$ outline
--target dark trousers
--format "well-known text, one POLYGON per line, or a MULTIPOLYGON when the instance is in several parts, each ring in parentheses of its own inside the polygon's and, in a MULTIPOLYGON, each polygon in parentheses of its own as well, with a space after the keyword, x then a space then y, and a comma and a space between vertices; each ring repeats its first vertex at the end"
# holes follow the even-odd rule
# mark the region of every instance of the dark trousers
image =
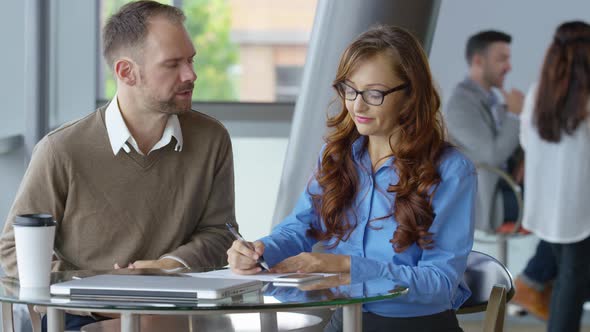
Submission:
MULTIPOLYGON (((557 265, 553 255, 553 251, 550 244, 542 240, 538 244, 534 255, 529 260, 523 274, 530 280, 540 285, 544 285, 549 282, 554 280, 557 275, 557 265)), ((519 211, 516 196, 505 181, 500 181, 499 185, 502 194, 504 209, 504 221, 513 221, 517 220, 519 211)))
POLYGON ((551 311, 548 326, 548 331, 553 332, 572 331, 570 332, 580 331, 580 322, 583 309, 583 305, 587 297, 589 289, 590 271, 590 237, 579 242, 567 244, 551 244, 557 264, 558 269, 557 278, 555 281, 550 304, 551 311))
POLYGON ((557 264, 551 244, 541 239, 538 244, 534 255, 529 260, 523 272, 525 276, 535 282, 539 283, 540 285, 544 285, 554 280, 557 276, 557 264))
POLYGON ((504 210, 503 208, 503 219, 505 222, 509 221, 513 222, 517 220, 519 211, 517 200, 514 192, 505 181, 501 180, 499 182, 499 190, 501 191, 504 210))
MULTIPOLYGON (((460 332, 464 331, 460 328, 454 311, 448 310, 440 313, 426 316, 393 318, 380 316, 369 312, 363 312, 362 317, 363 332, 383 332, 387 331, 406 332, 460 332)), ((324 332, 341 332, 343 329, 343 325, 342 309, 338 309, 334 313, 331 319, 324 328, 324 332)))
MULTIPOLYGON (((104 320, 109 318, 100 319, 96 319, 92 317, 88 316, 84 316, 74 315, 67 313, 65 315, 65 330, 74 331, 79 331, 83 326, 103 320, 104 320)), ((47 332, 47 314, 42 319, 42 331, 47 332)))

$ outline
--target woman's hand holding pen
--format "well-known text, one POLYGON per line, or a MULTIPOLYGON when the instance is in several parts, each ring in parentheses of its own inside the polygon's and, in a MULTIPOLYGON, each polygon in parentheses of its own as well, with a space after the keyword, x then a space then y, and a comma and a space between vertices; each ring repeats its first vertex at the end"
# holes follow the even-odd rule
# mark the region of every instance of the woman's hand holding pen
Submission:
POLYGON ((230 248, 227 252, 228 258, 228 262, 232 271, 238 274, 254 274, 262 271, 262 269, 258 263, 258 259, 263 255, 265 247, 261 241, 249 242, 249 243, 254 249, 253 251, 245 242, 240 240, 235 240, 230 248))

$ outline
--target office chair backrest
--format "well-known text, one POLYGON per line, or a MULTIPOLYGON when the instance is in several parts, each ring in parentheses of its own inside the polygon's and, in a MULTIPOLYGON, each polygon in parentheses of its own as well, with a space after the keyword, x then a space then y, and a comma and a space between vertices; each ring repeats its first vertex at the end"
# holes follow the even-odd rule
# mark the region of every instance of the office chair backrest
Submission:
POLYGON ((464 303, 458 311, 458 314, 462 314, 486 311, 486 317, 484 323, 484 331, 502 331, 503 327, 505 311, 505 304, 513 297, 515 290, 511 274, 503 264, 491 256, 477 251, 472 251, 468 257, 467 268, 464 274, 464 280, 471 290, 472 294, 470 298, 464 303))
MULTIPOLYGON (((480 220, 476 221, 476 229, 484 232, 483 236, 476 234, 475 241, 480 243, 493 244, 497 245, 498 252, 497 256, 499 261, 503 264, 507 264, 508 258, 508 240, 530 234, 523 230, 521 225, 522 221, 524 201, 523 200, 522 189, 507 172, 501 169, 484 163, 478 163, 476 166, 478 174, 485 175, 484 179, 489 179, 485 181, 489 185, 493 184, 495 187, 495 194, 489 197, 490 201, 482 204, 489 204, 489 214, 485 220, 480 220), (517 219, 500 225, 494 225, 501 220, 496 220, 497 216, 504 220, 503 216, 498 216, 496 210, 498 202, 502 201, 501 193, 497 181, 488 182, 495 179, 505 182, 513 193, 516 198, 516 202, 518 207, 518 214, 517 219)), ((486 185, 481 181, 477 186, 481 185, 480 190, 486 185)), ((484 218, 484 216, 477 213, 478 218, 484 218)))

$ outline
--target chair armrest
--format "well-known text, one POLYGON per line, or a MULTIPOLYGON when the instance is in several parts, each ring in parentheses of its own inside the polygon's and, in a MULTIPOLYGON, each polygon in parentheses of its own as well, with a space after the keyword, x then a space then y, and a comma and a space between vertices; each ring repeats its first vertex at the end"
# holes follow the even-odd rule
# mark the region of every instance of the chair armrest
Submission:
POLYGON ((506 235, 510 236, 518 234, 521 227, 523 214, 523 210, 524 206, 521 187, 514 180, 510 175, 501 169, 497 167, 484 163, 477 163, 476 166, 477 170, 485 171, 496 174, 507 183, 509 187, 514 193, 516 198, 518 209, 518 216, 515 222, 514 229, 506 235))
POLYGON ((486 312, 484 323, 484 332, 502 332, 504 324, 505 319, 506 297, 506 288, 502 285, 494 285, 491 292, 487 307, 486 312))

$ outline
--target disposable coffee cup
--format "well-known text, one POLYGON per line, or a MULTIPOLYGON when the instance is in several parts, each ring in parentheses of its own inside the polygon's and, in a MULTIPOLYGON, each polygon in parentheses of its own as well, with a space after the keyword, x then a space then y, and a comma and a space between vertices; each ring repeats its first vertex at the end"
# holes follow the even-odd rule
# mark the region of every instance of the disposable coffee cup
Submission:
POLYGON ((27 214, 25 215, 18 215, 13 223, 15 235, 17 261, 20 287, 31 288, 36 288, 49 287, 50 281, 51 264, 54 242, 56 223, 51 215, 47 214, 27 214))
POLYGON ((50 297, 50 291, 49 287, 20 287, 19 292, 19 299, 22 300, 48 300, 50 297))

